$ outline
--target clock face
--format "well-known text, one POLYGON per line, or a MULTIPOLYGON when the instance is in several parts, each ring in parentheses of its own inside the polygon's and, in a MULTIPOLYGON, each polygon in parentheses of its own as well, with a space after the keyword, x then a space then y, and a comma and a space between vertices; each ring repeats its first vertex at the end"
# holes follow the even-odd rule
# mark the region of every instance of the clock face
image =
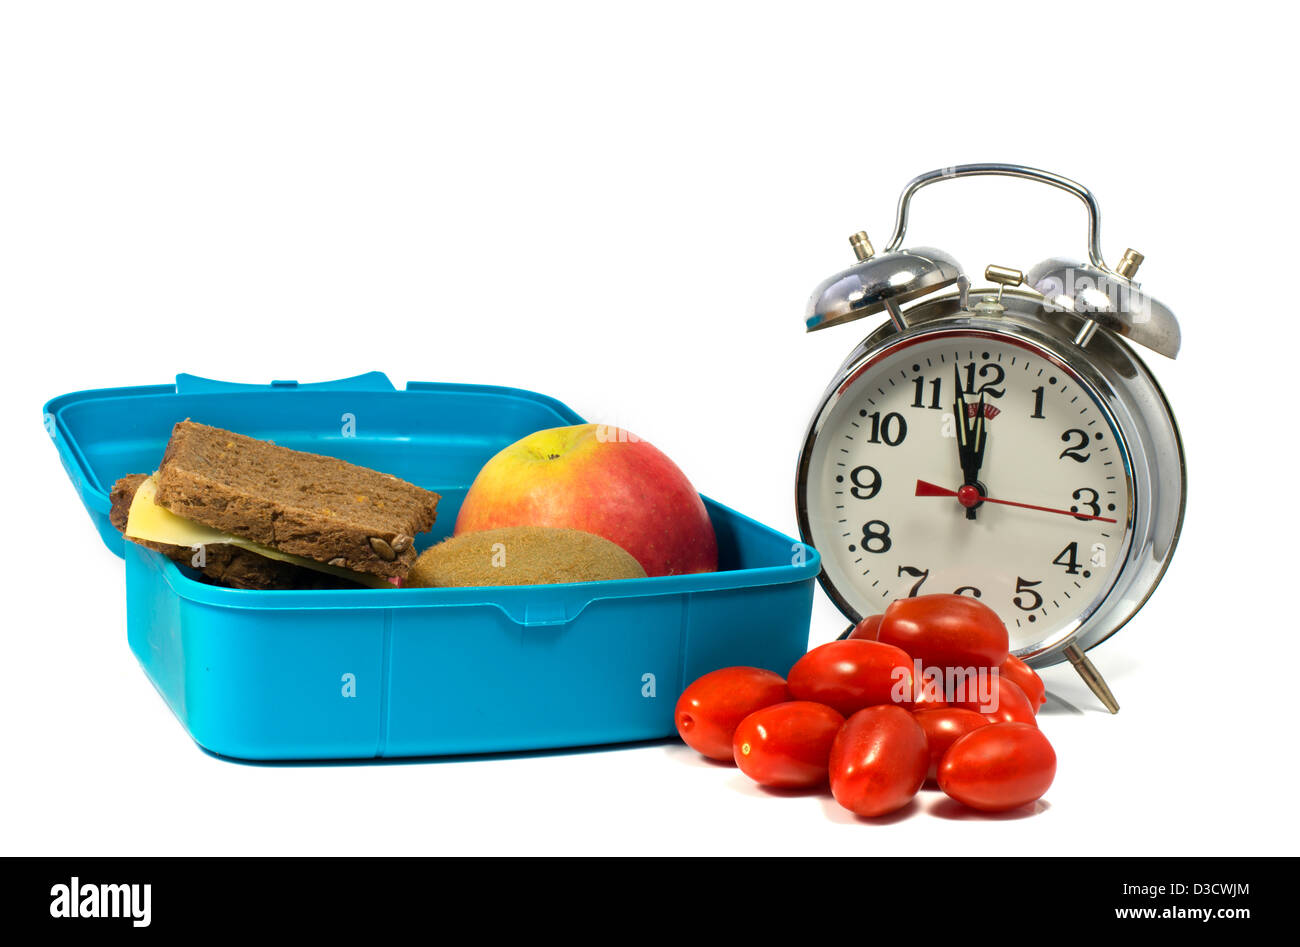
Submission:
POLYGON ((1057 358, 1027 340, 970 329, 948 329, 900 340, 858 367, 827 405, 801 462, 800 519, 805 538, 823 555, 823 583, 842 610, 857 617, 881 612, 895 598, 940 592, 974 596, 997 611, 1007 625, 1013 651, 1031 653, 1069 634, 1107 596, 1127 552, 1133 510, 1131 468, 1123 439, 1093 390, 1057 358))

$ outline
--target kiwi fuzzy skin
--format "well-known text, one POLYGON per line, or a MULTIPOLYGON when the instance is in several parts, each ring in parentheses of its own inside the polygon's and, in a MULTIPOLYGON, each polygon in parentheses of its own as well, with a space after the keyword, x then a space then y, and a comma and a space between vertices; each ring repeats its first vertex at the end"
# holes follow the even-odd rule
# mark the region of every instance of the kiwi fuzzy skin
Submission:
POLYGON ((616 544, 596 535, 576 530, 534 527, 509 527, 453 536, 423 552, 412 568, 404 585, 409 588, 517 586, 615 580, 646 577, 645 571, 631 555, 616 544))

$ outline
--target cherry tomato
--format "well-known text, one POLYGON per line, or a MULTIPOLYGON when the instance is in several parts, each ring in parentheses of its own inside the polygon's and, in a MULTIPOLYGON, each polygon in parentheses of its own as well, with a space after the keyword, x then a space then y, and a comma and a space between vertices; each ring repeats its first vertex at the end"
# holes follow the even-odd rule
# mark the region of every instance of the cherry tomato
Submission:
POLYGON ((958 739, 970 732, 985 726, 990 726, 991 722, 983 715, 973 711, 957 708, 923 709, 914 713, 914 718, 926 734, 929 751, 929 764, 926 779, 936 779, 938 766, 948 748, 958 739))
POLYGON ((1045 701, 1046 695, 1045 686, 1039 675, 1023 661, 1014 655, 1009 655, 999 669, 1000 676, 1009 680, 1018 686, 1029 700, 1031 706, 1036 714, 1045 701))
POLYGON ((1010 722, 1021 722, 1037 726, 1034 710, 1024 692, 1010 680, 990 673, 984 680, 988 686, 982 695, 978 680, 968 678, 963 693, 949 695, 949 705, 983 714, 991 723, 1010 722), (959 696, 964 699, 954 699, 959 696))
POLYGON ((913 669, 914 685, 914 694, 913 703, 907 708, 914 712, 927 709, 936 709, 948 706, 945 696, 945 679, 937 673, 937 669, 930 673, 923 669, 921 675, 916 675, 915 665, 913 669))
POLYGON ((891 703, 910 703, 913 695, 912 660, 899 648, 869 640, 847 639, 822 645, 812 650, 796 663, 789 673, 789 692, 795 699, 819 702, 832 707, 846 716, 869 706, 891 703))
POLYGON ((826 705, 805 701, 793 701, 766 707, 747 716, 734 731, 733 748, 735 762, 742 772, 759 784, 777 788, 808 788, 826 784, 828 761, 833 741, 844 720, 841 714, 826 705))
POLYGON ((754 711, 790 699, 785 680, 774 672, 752 667, 728 667, 705 674, 685 689, 675 706, 675 720, 679 735, 691 747, 705 756, 716 760, 729 761, 733 759, 732 738, 738 724, 754 711))
POLYGON ((848 719, 835 737, 829 760, 829 776, 832 793, 839 804, 860 816, 872 817, 887 814, 903 807, 913 798, 924 782, 929 762, 929 750, 925 732, 910 713, 896 706, 872 706, 857 712, 848 719))
POLYGON ((879 626, 883 615, 870 615, 860 621, 849 635, 847 639, 854 639, 877 640, 879 626))
POLYGON ((1023 723, 996 723, 975 730, 956 740, 942 758, 937 777, 939 786, 947 795, 972 808, 990 812, 1004 811, 1024 805, 1041 797, 1050 787, 1056 771, 1056 754, 1046 738, 1035 726, 1023 723))
POLYGON ((949 594, 935 594, 895 600, 887 607, 879 627, 878 641, 899 647, 927 667, 955 667, 998 668, 1008 656, 1008 634, 1005 626, 993 610, 972 597, 949 594))

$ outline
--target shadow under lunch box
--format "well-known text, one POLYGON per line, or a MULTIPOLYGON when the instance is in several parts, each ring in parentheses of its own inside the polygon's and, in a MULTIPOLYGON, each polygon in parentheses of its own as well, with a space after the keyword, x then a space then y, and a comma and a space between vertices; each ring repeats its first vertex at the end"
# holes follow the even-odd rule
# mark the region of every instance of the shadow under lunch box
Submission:
POLYGON ((413 382, 399 392, 381 372, 326 383, 243 385, 179 375, 175 384, 105 389, 62 395, 45 405, 45 422, 69 476, 109 550, 126 559, 127 640, 148 676, 195 741, 214 754, 245 759, 365 759, 532 750, 663 738, 674 734, 674 705, 686 683, 719 666, 752 665, 785 673, 806 649, 818 554, 811 548, 705 497, 718 540, 720 571, 715 573, 526 587, 248 592, 207 584, 162 555, 124 540, 109 522, 109 489, 119 476, 156 470, 174 423, 186 418, 387 472, 441 494, 436 525, 417 542, 421 549, 451 534, 465 493, 484 463, 505 446, 539 429, 583 423, 570 408, 546 396, 512 388, 413 382))

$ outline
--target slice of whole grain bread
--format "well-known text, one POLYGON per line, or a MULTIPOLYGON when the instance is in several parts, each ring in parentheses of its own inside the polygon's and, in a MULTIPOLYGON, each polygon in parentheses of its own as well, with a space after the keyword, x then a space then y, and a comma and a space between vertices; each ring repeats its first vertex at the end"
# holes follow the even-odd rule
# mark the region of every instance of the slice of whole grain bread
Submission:
POLYGON ((439 496, 393 476, 322 455, 292 450, 264 441, 187 420, 176 424, 156 477, 158 503, 175 514, 288 553, 348 569, 389 577, 405 577, 415 560, 414 537, 434 525, 439 496))
MULTIPOLYGON (((205 578, 215 583, 239 589, 266 590, 307 590, 361 588, 359 584, 289 563, 271 559, 229 544, 209 544, 204 547, 202 563, 199 570, 205 578)), ((110 490, 110 523, 125 534, 130 507, 138 488, 149 476, 145 474, 132 474, 118 480, 110 490)), ((135 543, 161 553, 181 565, 195 567, 196 550, 183 546, 131 539, 135 543)))

